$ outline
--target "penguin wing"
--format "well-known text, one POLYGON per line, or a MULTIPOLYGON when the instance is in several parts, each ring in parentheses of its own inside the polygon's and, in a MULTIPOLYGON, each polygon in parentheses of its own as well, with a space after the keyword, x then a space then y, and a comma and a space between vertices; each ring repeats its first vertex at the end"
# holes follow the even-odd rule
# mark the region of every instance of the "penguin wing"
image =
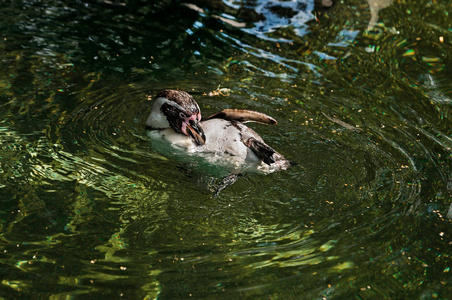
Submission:
POLYGON ((273 125, 277 124, 277 121, 273 118, 263 113, 258 112, 250 110, 240 109, 225 109, 206 118, 206 120, 214 119, 216 118, 223 119, 231 121, 237 121, 242 123, 251 122, 256 122, 264 124, 273 125))
POLYGON ((275 150, 263 142, 251 137, 245 143, 245 145, 249 148, 265 163, 269 165, 273 164, 275 161, 272 155, 276 153, 276 151, 275 150))

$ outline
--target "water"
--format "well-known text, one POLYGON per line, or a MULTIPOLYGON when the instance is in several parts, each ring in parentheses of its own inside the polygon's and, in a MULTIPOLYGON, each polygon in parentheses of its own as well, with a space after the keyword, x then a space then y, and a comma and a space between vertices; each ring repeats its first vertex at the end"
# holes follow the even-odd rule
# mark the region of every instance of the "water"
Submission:
POLYGON ((452 35, 452 7, 449 1, 412 1, 408 3, 385 1, 360 1, 335 2, 329 9, 308 1, 257 1, 246 4, 228 0, 155 3, 107 1, 3 1, 0 5, 0 233, 0 295, 5 298, 71 298, 118 297, 154 299, 305 299, 338 298, 379 299, 384 298, 451 299, 451 171, 452 35), (279 120, 276 126, 253 125, 272 147, 299 165, 287 171, 268 175, 246 174, 214 199, 211 190, 220 178, 206 175, 202 167, 167 158, 152 148, 143 128, 154 94, 165 88, 178 88, 194 94, 205 116, 225 108, 248 108, 266 113, 279 120), (231 89, 230 95, 208 96, 219 87, 231 89))

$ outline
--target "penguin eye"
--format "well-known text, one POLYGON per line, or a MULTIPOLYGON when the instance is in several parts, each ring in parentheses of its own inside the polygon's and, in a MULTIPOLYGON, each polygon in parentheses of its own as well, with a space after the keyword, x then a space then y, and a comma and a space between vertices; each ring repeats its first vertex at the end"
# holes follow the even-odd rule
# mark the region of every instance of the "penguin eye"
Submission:
POLYGON ((179 115, 179 117, 184 119, 185 117, 186 119, 186 115, 184 113, 180 112, 179 115))

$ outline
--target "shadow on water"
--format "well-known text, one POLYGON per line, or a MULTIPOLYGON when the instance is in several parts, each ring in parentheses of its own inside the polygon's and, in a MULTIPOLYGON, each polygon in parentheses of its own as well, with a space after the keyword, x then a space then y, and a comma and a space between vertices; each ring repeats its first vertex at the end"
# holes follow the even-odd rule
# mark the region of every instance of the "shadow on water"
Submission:
POLYGON ((14 1, 1 4, 0 73, 0 293, 6 297, 87 297, 104 296, 154 299, 201 298, 410 298, 447 298, 450 292, 451 155, 451 22, 448 2, 393 3, 389 0, 345 3, 333 1, 260 1, 242 3, 226 0, 154 3, 107 1, 14 1), (252 126, 274 148, 299 164, 285 172, 266 175, 246 174, 214 199, 210 189, 219 179, 201 165, 170 158, 155 150, 143 130, 153 96, 163 88, 178 88, 193 93, 205 116, 225 108, 248 108, 266 113, 278 119, 278 126, 252 126), (228 95, 208 94, 220 86, 232 89, 228 95))

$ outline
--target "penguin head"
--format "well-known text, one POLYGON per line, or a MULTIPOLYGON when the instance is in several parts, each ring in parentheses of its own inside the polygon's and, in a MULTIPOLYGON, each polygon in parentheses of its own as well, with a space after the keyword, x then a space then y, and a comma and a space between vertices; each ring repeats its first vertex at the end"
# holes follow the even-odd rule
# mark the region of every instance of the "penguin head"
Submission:
POLYGON ((162 129, 171 128, 176 132, 191 137, 196 145, 201 145, 205 144, 205 134, 200 124, 201 118, 200 108, 192 96, 183 91, 173 90, 162 90, 156 97, 150 114, 146 122, 146 126, 150 129, 162 129))

